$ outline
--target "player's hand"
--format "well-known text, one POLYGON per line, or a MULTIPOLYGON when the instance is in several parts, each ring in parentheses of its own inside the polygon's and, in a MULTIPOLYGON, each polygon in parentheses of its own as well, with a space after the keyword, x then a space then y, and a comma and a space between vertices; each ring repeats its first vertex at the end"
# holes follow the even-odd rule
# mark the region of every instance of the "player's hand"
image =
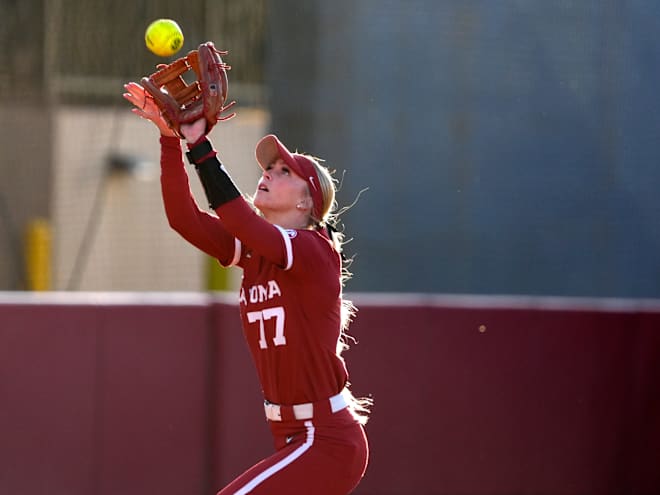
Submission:
POLYGON ((181 124, 180 127, 181 134, 182 134, 188 143, 193 144, 195 143, 206 134, 207 123, 205 118, 201 118, 196 121, 189 124, 181 124))
POLYGON ((158 128, 162 136, 166 136, 177 137, 174 131, 167 124, 153 98, 141 85, 134 82, 130 82, 124 85, 125 92, 122 96, 135 106, 130 110, 138 116, 154 123, 158 128))

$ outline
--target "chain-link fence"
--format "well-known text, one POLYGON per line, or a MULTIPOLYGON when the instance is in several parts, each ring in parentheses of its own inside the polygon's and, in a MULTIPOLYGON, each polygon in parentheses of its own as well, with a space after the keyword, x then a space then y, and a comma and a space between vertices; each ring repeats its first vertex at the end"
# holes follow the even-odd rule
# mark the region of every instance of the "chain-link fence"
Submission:
MULTIPOLYGON (((129 80, 136 81, 154 71, 157 64, 168 63, 209 40, 230 53, 222 59, 231 64, 229 98, 237 101, 241 116, 223 127, 224 135, 240 140, 262 130, 260 122, 250 127, 249 111, 258 111, 265 104, 264 77, 264 52, 267 0, 193 0, 185 2, 170 0, 119 0, 110 2, 97 0, 0 0, 0 147, 0 173, 4 178, 0 187, 0 290, 29 289, 28 231, 45 219, 52 229, 50 257, 53 289, 189 288, 204 285, 193 281, 166 283, 151 274, 162 272, 154 266, 138 281, 127 283, 124 275, 119 283, 112 280, 118 266, 146 267, 155 258, 148 247, 162 234, 169 242, 176 235, 167 229, 159 203, 157 177, 146 183, 127 180, 120 188, 108 181, 110 157, 158 164, 157 145, 151 125, 134 118, 122 96, 122 85, 129 80), (180 24, 186 38, 181 50, 172 57, 159 58, 144 47, 145 28, 156 18, 172 18, 180 24), (136 226, 124 223, 128 218, 136 219, 136 226), (93 267, 94 277, 87 276, 93 267)), ((168 254, 186 266, 195 250, 189 246, 184 256, 168 254)), ((160 263, 168 264, 166 255, 160 263)))
POLYGON ((117 97, 117 82, 149 74, 157 63, 167 62, 209 40, 214 41, 218 47, 231 51, 226 61, 241 60, 232 70, 231 79, 237 86, 250 88, 250 95, 255 96, 255 87, 262 84, 265 28, 267 0, 235 0, 231 1, 195 0, 184 2, 169 0, 116 1, 44 0, 4 1, 0 1, 0 41, 4 48, 0 54, 0 87, 3 99, 14 99, 20 94, 32 96, 42 94, 58 97, 64 101, 106 103, 117 97), (182 50, 170 59, 158 58, 144 47, 144 31, 149 22, 160 17, 174 18, 183 28, 185 40, 182 50))

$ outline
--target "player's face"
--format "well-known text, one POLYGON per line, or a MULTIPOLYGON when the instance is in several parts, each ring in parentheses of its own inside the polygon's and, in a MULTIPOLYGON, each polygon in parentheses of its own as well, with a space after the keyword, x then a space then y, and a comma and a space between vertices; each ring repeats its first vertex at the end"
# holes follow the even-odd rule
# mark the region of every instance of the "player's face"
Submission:
POLYGON ((254 204, 262 213, 275 212, 281 213, 291 210, 296 210, 296 206, 304 198, 309 196, 309 192, 307 184, 301 177, 294 173, 282 159, 279 159, 265 169, 258 183, 256 193, 253 199, 254 204))

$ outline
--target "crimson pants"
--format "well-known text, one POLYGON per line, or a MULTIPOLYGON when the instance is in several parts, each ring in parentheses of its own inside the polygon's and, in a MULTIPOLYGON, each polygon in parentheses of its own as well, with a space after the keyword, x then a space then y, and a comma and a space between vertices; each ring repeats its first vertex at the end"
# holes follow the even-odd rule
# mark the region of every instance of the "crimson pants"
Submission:
POLYGON ((276 452, 246 471, 218 493, 218 495, 241 495, 245 494, 262 495, 346 495, 355 488, 363 476, 368 460, 368 444, 363 428, 353 417, 348 409, 344 409, 329 416, 302 421, 269 421, 275 444, 276 452))

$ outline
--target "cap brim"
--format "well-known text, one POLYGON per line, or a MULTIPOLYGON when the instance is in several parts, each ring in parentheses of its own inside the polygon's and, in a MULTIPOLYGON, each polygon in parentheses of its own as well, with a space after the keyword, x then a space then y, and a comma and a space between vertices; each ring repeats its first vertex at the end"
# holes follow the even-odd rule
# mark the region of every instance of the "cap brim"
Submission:
POLYGON ((293 168, 296 173, 299 173, 299 167, 293 155, 279 140, 275 135, 271 134, 262 138, 257 144, 255 152, 256 159, 262 169, 265 169, 279 158, 283 159, 289 166, 293 168))

